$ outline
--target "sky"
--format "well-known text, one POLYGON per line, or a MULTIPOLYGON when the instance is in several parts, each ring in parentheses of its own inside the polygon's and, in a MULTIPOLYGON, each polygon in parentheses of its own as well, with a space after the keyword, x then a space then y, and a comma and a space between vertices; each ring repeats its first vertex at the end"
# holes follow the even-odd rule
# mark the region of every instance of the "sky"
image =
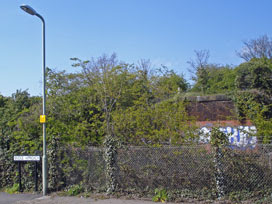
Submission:
POLYGON ((243 41, 257 38, 263 35, 272 36, 272 0, 266 0, 76 0, 1 0, 0 15, 0 95, 10 96, 18 90, 27 90, 32 96, 40 96, 42 92, 42 46, 42 24, 39 18, 29 15, 20 9, 20 5, 25 4, 29 5, 42 15, 46 23, 46 66, 52 69, 74 72, 79 71, 71 66, 72 62, 70 58, 75 57, 85 60, 98 57, 104 54, 110 55, 116 53, 119 60, 129 63, 136 63, 142 59, 149 59, 155 68, 164 65, 189 79, 190 75, 187 71, 189 67, 188 61, 194 58, 194 50, 201 50, 206 49, 210 51, 209 63, 226 64, 236 66, 243 62, 236 54, 243 46, 243 41))

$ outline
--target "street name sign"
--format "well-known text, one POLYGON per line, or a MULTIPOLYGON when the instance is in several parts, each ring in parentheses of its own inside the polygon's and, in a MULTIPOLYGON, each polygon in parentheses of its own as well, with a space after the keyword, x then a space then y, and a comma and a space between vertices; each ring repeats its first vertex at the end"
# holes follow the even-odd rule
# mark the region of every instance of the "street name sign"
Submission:
POLYGON ((40 156, 14 156, 14 161, 37 161, 35 162, 40 161, 40 156))
POLYGON ((40 160, 40 156, 34 155, 14 155, 13 160, 18 163, 18 167, 19 181, 19 191, 21 192, 23 191, 22 187, 21 178, 21 165, 25 163, 23 162, 35 162, 35 191, 38 191, 38 163, 40 160))

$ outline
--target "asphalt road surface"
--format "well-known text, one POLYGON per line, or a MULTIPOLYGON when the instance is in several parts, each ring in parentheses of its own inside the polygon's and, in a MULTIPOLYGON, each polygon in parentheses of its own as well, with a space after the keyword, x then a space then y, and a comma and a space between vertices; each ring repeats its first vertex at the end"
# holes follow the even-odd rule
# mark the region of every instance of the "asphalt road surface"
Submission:
POLYGON ((43 196, 40 194, 9 194, 2 192, 0 192, 0 204, 142 204, 140 203, 147 204, 153 204, 155 203, 150 201, 136 200, 116 199, 99 199, 99 200, 91 198, 68 197, 54 196, 43 196))
MULTIPOLYGON (((9 194, 1 192, 0 193, 0 204, 153 204, 155 203, 151 201, 141 200, 133 200, 125 199, 105 198, 107 199, 99 198, 100 199, 92 198, 69 197, 64 197, 55 195, 47 196, 43 196, 40 194, 9 194)), ((184 204, 208 204, 206 203, 213 204, 230 204, 235 203, 237 202, 223 201, 225 200, 219 201, 210 202, 200 201, 196 201, 193 200, 189 201, 179 202, 177 203, 184 204)), ((245 204, 249 204, 252 202, 248 202, 246 201, 241 203, 245 204)), ((173 203, 167 202, 167 204, 175 204, 173 203)))
POLYGON ((25 201, 32 200, 38 198, 42 196, 41 194, 9 194, 2 192, 0 192, 0 204, 13 204, 17 202, 18 201, 25 201))

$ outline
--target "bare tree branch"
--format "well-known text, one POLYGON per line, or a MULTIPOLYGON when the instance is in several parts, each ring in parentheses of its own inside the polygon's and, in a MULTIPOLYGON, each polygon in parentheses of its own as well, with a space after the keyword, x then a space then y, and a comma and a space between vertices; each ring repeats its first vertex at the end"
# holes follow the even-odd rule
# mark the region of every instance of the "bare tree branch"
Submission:
POLYGON ((238 52, 237 53, 238 56, 246 61, 250 61, 253 58, 266 58, 271 59, 272 57, 272 41, 267 35, 263 35, 256 39, 253 39, 248 41, 244 41, 244 47, 238 52))
POLYGON ((200 70, 206 67, 207 67, 210 54, 209 50, 194 50, 195 54, 195 58, 194 60, 190 59, 190 60, 186 62, 190 65, 190 68, 188 70, 192 75, 192 80, 197 81, 197 74, 199 71, 200 70))

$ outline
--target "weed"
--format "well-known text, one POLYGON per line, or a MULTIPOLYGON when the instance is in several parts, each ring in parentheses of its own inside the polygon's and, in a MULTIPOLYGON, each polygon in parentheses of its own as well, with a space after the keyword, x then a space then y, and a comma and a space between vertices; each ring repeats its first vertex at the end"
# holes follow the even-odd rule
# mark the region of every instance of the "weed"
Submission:
POLYGON ((165 189, 155 189, 155 195, 152 199, 153 202, 161 202, 165 203, 163 202, 167 201, 168 197, 168 195, 165 189))
POLYGON ((5 192, 10 193, 8 194, 13 194, 19 192, 19 184, 17 183, 15 183, 12 187, 8 188, 10 187, 6 188, 5 187, 5 192))
POLYGON ((84 190, 82 186, 77 184, 78 185, 73 185, 68 187, 66 190, 67 194, 70 196, 74 196, 78 195, 83 192, 84 192, 84 190))

